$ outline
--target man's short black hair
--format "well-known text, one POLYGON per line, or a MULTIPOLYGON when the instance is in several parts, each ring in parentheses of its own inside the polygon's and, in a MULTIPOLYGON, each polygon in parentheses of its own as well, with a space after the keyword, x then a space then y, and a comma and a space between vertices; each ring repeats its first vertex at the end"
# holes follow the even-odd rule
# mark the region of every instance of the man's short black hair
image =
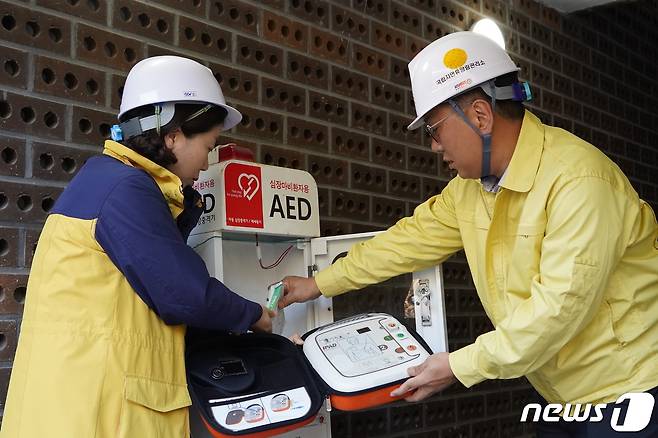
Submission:
MULTIPOLYGON (((505 118, 515 120, 523 120, 525 109, 523 102, 510 100, 496 100, 495 107, 495 112, 499 115, 505 118)), ((481 87, 476 87, 461 94, 456 97, 457 102, 461 104, 471 102, 479 98, 491 102, 491 97, 484 92, 481 87)), ((517 71, 500 76, 494 80, 495 85, 500 87, 514 84, 518 82, 518 76, 517 71)))

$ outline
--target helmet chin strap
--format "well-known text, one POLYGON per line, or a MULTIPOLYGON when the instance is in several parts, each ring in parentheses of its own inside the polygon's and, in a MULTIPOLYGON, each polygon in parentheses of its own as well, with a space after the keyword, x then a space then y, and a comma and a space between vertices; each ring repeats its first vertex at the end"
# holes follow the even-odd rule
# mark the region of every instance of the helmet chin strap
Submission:
MULTIPOLYGON (((482 140, 482 157, 481 178, 491 175, 490 163, 491 161, 491 140, 492 142, 491 134, 484 134, 471 122, 457 102, 453 99, 449 99, 448 102, 454 110, 462 119, 482 140)), ((492 97, 492 111, 495 111, 495 88, 490 82, 492 97)))

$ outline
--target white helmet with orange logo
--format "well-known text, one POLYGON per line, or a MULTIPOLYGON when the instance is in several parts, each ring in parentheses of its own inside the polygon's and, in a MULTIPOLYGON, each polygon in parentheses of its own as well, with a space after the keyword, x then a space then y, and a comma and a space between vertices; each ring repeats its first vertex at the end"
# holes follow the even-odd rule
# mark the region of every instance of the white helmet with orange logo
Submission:
POLYGON ((492 40, 484 36, 468 31, 462 31, 449 34, 431 43, 416 55, 409 64, 409 68, 413 95, 417 118, 407 127, 410 131, 423 125, 423 118, 436 106, 472 88, 481 87, 491 98, 502 99, 527 100, 527 96, 522 93, 530 91, 526 84, 517 84, 506 87, 495 87, 492 80, 505 74, 515 72, 519 70, 506 52, 492 40), (490 95, 494 87, 495 97, 490 95))

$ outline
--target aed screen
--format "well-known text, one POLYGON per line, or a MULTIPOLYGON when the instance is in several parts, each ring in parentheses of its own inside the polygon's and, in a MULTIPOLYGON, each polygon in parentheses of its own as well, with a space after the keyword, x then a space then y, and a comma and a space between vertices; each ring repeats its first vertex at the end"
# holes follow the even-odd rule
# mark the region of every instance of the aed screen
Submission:
POLYGON ((225 375, 235 375, 246 374, 247 372, 243 362, 240 360, 231 360, 229 361, 221 361, 220 364, 221 367, 224 371, 225 375))
POLYGON ((362 327, 364 328, 357 329, 357 333, 360 334, 366 333, 371 331, 369 327, 362 327))

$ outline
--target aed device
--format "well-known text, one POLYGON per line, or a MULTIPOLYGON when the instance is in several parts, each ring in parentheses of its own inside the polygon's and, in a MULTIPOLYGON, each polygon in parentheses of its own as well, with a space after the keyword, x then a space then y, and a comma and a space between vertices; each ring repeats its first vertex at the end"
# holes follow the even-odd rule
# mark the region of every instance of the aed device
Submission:
POLYGON ((304 343, 301 347, 276 334, 210 335, 188 346, 187 359, 189 389, 197 412, 210 435, 216 438, 240 436, 265 438, 303 427, 324 414, 323 405, 328 412, 333 408, 350 411, 382 405, 404 397, 391 397, 390 393, 409 378, 407 368, 423 363, 432 352, 418 334, 390 315, 381 313, 367 313, 323 326, 303 335, 304 343))

